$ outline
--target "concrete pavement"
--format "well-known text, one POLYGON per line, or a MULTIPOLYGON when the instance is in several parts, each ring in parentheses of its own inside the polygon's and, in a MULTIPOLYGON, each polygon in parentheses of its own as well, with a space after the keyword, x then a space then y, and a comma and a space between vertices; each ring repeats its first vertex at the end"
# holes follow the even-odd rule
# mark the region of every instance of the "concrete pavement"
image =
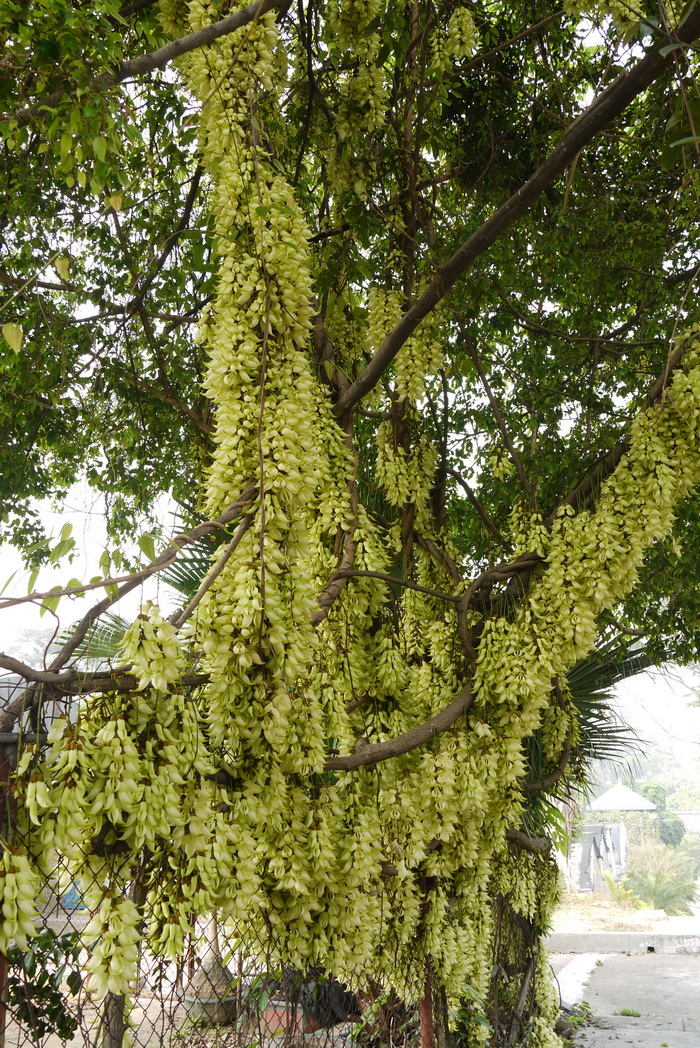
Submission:
POLYGON ((588 1002, 595 1023, 577 1030, 575 1042, 583 1048, 620 1048, 630 1045, 640 1048, 700 1048, 700 954, 636 954, 591 954, 553 955, 552 964, 558 982, 563 1003, 570 1005, 584 1001, 588 1002), (623 1011, 639 1012, 639 1015, 620 1015, 623 1011))

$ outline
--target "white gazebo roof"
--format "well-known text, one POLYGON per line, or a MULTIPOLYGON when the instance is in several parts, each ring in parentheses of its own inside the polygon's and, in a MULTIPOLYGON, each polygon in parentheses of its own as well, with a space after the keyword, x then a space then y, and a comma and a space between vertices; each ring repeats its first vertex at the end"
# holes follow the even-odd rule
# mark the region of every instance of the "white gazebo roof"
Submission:
POLYGON ((656 805, 644 797, 622 784, 618 783, 612 787, 590 804, 591 811, 656 810, 656 805))

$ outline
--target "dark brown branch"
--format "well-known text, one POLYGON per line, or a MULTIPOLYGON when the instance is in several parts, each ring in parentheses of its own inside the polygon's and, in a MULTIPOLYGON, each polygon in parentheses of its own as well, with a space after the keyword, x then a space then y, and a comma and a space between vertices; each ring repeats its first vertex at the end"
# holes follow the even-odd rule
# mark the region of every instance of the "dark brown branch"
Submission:
POLYGON ((333 604, 345 587, 350 576, 350 570, 354 561, 356 547, 354 539, 355 524, 345 534, 343 541, 343 552, 339 569, 331 578, 317 599, 319 610, 312 616, 311 623, 314 628, 321 624, 327 617, 333 604))
POLYGON ((426 743, 452 726, 462 714, 468 710, 473 698, 470 684, 467 683, 452 702, 443 710, 429 720, 394 739, 364 746, 354 754, 328 758, 325 765, 327 770, 340 771, 347 771, 370 764, 374 764, 409 752, 426 743))
MULTIPOLYGON (((103 73, 90 79, 81 95, 83 98, 86 91, 96 93, 116 85, 127 79, 148 73, 164 66, 184 54, 212 43, 216 40, 237 30, 268 12, 285 6, 287 0, 260 0, 251 5, 207 26, 167 44, 157 50, 122 63, 115 71, 103 73)), ((12 122, 15 128, 28 126, 44 110, 53 110, 68 95, 74 92, 70 89, 61 89, 39 99, 30 106, 5 117, 3 122, 12 122)))
POLYGON ((411 589, 415 591, 430 595, 442 600, 458 603, 461 599, 460 595, 449 594, 391 575, 374 571, 362 570, 352 570, 344 571, 340 570, 334 577, 345 577, 349 578, 360 577, 365 577, 378 579, 389 584, 394 584, 411 589))
MULTIPOLYGON (((376 385, 401 348, 423 319, 427 317, 478 257, 486 251, 513 225, 520 219, 543 193, 566 169, 575 156, 624 111, 627 105, 673 64, 673 52, 661 53, 668 37, 656 38, 644 57, 630 70, 617 78, 571 125, 560 143, 521 188, 514 194, 471 236, 466 240, 443 266, 439 267, 437 275, 426 290, 389 333, 370 363, 348 390, 339 399, 334 408, 335 414, 342 419, 376 385)), ((675 33, 675 40, 685 44, 694 41, 700 33, 700 6, 694 6, 675 33)))
MULTIPOLYGON (((36 670, 10 657, 0 654, 0 666, 18 674, 31 684, 45 684, 62 697, 112 691, 129 692, 137 689, 139 681, 130 671, 130 666, 119 667, 106 671, 87 672, 72 668, 57 672, 36 670)), ((182 676, 178 683, 184 688, 200 687, 209 682, 210 676, 206 674, 189 673, 182 676)), ((6 719, 12 707, 8 707, 0 716, 0 731, 8 730, 16 718, 6 719)))
POLYGON ((29 682, 46 683, 60 685, 71 681, 75 675, 75 671, 71 669, 58 673, 34 669, 19 660, 0 652, 0 667, 17 674, 29 682))
POLYGON ((531 837, 522 831, 515 829, 510 829, 506 831, 506 838, 523 849, 533 854, 540 855, 546 855, 550 853, 552 848, 552 841, 547 837, 531 837))

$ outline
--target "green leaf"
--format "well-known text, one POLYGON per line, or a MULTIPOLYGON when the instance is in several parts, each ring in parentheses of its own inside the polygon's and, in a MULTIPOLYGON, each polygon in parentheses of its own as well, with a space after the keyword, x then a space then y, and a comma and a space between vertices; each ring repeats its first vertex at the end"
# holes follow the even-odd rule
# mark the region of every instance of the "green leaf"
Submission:
POLYGON ((140 549, 149 561, 153 561, 155 558, 155 547, 153 534, 143 534, 138 539, 138 545, 140 549))
POLYGON ((59 276, 64 281, 68 280, 71 259, 69 257, 64 255, 55 259, 53 264, 59 276))
MULTIPOLYGON (((60 593, 59 595, 46 597, 42 603, 39 613, 41 617, 46 611, 55 612, 61 599, 60 593)), ((60 586, 56 586, 51 589, 60 591, 63 588, 60 586)))
POLYGON ((66 978, 66 983, 70 992, 74 996, 78 995, 82 987, 82 978, 79 972, 73 970, 66 978))
POLYGON ((18 571, 14 571, 8 578, 5 582, 0 590, 0 595, 5 592, 5 591, 15 577, 18 571))
POLYGON ((92 148, 95 155, 99 160, 103 161, 106 159, 107 151, 107 141, 101 136, 97 136, 92 141, 92 148))
POLYGON ((689 46, 688 44, 681 42, 677 42, 675 43, 668 44, 659 49, 659 54, 664 57, 676 50, 680 48, 684 48, 689 46))
POLYGON ((695 135, 676 140, 670 143, 670 148, 675 148, 687 144, 695 143, 700 142, 700 136, 695 135))
POLYGON ((56 563, 75 547, 75 539, 70 538, 58 543, 51 552, 49 557, 50 563, 56 563))
POLYGON ((17 354, 20 350, 23 340, 23 328, 17 323, 5 323, 2 327, 2 334, 4 339, 10 348, 17 354))

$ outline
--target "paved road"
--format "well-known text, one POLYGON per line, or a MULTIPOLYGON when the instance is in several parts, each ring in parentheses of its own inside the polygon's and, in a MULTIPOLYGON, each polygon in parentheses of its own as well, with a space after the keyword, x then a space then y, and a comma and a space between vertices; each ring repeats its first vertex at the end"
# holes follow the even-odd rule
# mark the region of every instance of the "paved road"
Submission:
POLYGON ((700 1048, 700 955, 668 954, 581 954, 572 956, 558 955, 553 958, 553 967, 561 987, 562 999, 569 1004, 583 1000, 588 1001, 596 1024, 577 1031, 576 1042, 582 1048, 622 1048, 631 1044, 637 1048, 700 1048), (619 1015, 624 1010, 640 1012, 639 1016, 619 1015))

